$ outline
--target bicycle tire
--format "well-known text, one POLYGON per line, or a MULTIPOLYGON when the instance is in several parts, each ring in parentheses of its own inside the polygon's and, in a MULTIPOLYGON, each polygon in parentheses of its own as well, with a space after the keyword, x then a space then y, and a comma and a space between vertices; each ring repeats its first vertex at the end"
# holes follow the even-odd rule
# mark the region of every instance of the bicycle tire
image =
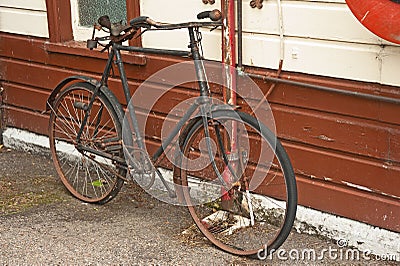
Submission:
MULTIPOLYGON (((76 141, 77 135, 90 100, 96 87, 88 83, 82 82, 73 84, 60 92, 56 98, 50 114, 49 125, 49 135, 51 155, 58 174, 66 189, 74 196, 80 200, 89 203, 105 204, 117 195, 124 182, 118 175, 125 176, 127 171, 111 160, 87 151, 79 151, 76 141)), ((120 120, 121 116, 107 97, 100 91, 95 100, 81 138, 81 145, 119 157, 123 158, 121 138, 122 132, 120 120)))
POLYGON ((273 251, 278 249, 288 237, 293 225, 297 208, 297 190, 294 172, 288 156, 282 145, 273 133, 264 125, 248 114, 231 110, 214 111, 208 122, 210 137, 215 142, 214 149, 215 159, 220 175, 223 176, 226 171, 236 171, 236 177, 240 180, 232 180, 242 182, 253 170, 253 178, 256 178, 256 173, 258 166, 254 164, 256 153, 261 156, 261 152, 257 151, 256 142, 262 140, 270 147, 273 154, 270 162, 262 162, 264 169, 260 169, 261 173, 268 170, 262 180, 261 184, 248 193, 236 185, 222 191, 215 200, 204 202, 202 198, 199 203, 198 196, 194 186, 199 186, 192 179, 205 179, 209 181, 218 178, 210 176, 215 170, 209 165, 202 170, 197 166, 202 156, 207 157, 201 144, 205 129, 201 118, 193 119, 182 132, 180 139, 180 157, 176 160, 179 176, 174 179, 180 189, 178 195, 183 198, 198 229, 185 230, 195 235, 201 233, 219 248, 232 254, 264 258, 273 251), (226 162, 221 153, 229 154, 229 142, 226 149, 219 146, 217 132, 224 133, 232 122, 243 125, 236 131, 243 131, 237 135, 239 157, 248 153, 248 161, 243 165, 243 159, 233 159, 241 167, 235 166, 236 170, 232 169, 235 163, 226 162), (254 217, 254 225, 248 224, 251 220, 249 208, 245 209, 245 202, 249 203, 249 198, 251 199, 254 217), (244 144, 239 143, 240 137, 247 138, 247 149, 239 146, 244 144), (224 201, 225 195, 231 195, 228 204, 224 201), (197 165, 188 165, 192 162, 197 165), (281 195, 283 190, 286 195, 281 195), (255 192, 263 192, 263 195, 255 192), (245 129, 249 132, 244 134, 245 129))

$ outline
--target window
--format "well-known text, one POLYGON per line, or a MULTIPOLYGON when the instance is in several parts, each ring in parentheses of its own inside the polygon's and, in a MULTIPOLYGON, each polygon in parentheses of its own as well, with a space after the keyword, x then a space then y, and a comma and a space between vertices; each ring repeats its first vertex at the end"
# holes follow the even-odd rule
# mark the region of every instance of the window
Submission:
MULTIPOLYGON (((63 43, 75 40, 85 41, 91 37, 92 33, 92 28, 84 25, 88 24, 92 25, 98 18, 106 12, 110 15, 112 20, 125 20, 136 17, 140 15, 140 0, 85 0, 45 0, 46 4, 49 30, 49 38, 51 43, 63 43), (101 10, 97 13, 100 15, 90 13, 94 10, 99 10, 101 6, 101 10), (79 17, 80 12, 82 18, 82 22, 80 22, 79 17), (82 9, 79 13, 79 7, 82 9), (114 18, 114 16, 119 18, 114 18)), ((132 45, 141 46, 141 38, 137 38, 128 42, 132 45)))
MULTIPOLYGON (((126 2, 122 0, 71 0, 71 9, 72 27, 73 31, 74 39, 78 41, 84 41, 90 38, 92 34, 93 27, 92 27, 99 17, 103 15, 109 15, 111 22, 116 22, 121 20, 126 23, 127 19, 127 9, 126 2)), ((97 32, 97 36, 99 36, 97 32)))

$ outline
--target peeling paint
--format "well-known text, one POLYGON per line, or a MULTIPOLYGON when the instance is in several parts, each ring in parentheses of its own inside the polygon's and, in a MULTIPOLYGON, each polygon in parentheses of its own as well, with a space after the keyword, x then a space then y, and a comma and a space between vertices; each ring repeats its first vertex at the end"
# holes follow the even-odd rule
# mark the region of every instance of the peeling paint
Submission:
POLYGON ((350 187, 356 188, 361 190, 369 192, 373 192, 374 191, 369 188, 359 185, 354 184, 349 182, 343 181, 342 182, 342 183, 350 187))
POLYGON ((391 197, 397 199, 399 199, 400 201, 400 196, 398 196, 391 194, 386 193, 377 191, 377 193, 382 194, 380 195, 391 197))
POLYGON ((336 140, 332 138, 330 138, 327 136, 323 134, 320 135, 315 138, 317 138, 324 141, 330 142, 334 142, 336 140))
POLYGON ((364 14, 363 18, 359 21, 363 22, 364 22, 364 21, 370 12, 371 11, 368 11, 364 14))
POLYGON ((345 124, 352 125, 356 124, 354 122, 347 120, 336 119, 336 123, 341 124, 345 124))

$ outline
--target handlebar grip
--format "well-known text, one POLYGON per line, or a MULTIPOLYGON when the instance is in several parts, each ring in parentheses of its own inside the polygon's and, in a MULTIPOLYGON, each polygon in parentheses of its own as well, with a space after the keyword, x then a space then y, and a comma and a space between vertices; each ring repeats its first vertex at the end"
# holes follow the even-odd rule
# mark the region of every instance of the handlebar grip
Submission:
POLYGON ((203 19, 208 18, 211 12, 212 11, 204 11, 202 12, 197 15, 197 19, 203 19))
POLYGON ((198 14, 197 17, 198 19, 202 19, 209 18, 213 21, 219 21, 222 17, 222 13, 217 9, 215 9, 211 11, 204 11, 198 14))
POLYGON ((105 16, 101 16, 98 20, 98 22, 101 26, 106 28, 110 30, 111 28, 111 24, 110 19, 108 15, 103 15, 105 16))
POLYGON ((134 26, 142 23, 146 23, 148 18, 147 16, 141 16, 134 18, 130 20, 129 24, 132 26, 134 26))

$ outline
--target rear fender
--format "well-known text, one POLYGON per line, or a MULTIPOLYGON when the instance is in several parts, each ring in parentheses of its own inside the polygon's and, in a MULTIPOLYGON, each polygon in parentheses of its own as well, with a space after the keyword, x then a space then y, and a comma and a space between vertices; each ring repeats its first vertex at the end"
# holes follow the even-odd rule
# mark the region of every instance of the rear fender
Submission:
POLYGON ((98 80, 85 76, 70 76, 59 83, 52 92, 49 97, 46 103, 46 113, 53 109, 55 99, 60 92, 69 85, 72 81, 82 81, 86 82, 90 84, 97 89, 99 86, 102 93, 113 106, 121 123, 123 122, 124 112, 122 106, 112 91, 107 87, 102 85, 98 80))
POLYGON ((64 88, 70 83, 73 81, 83 81, 87 82, 91 84, 95 87, 97 87, 101 86, 101 83, 95 79, 85 76, 70 76, 61 81, 54 89, 47 100, 46 105, 46 112, 49 112, 53 107, 54 101, 59 92, 64 88))

